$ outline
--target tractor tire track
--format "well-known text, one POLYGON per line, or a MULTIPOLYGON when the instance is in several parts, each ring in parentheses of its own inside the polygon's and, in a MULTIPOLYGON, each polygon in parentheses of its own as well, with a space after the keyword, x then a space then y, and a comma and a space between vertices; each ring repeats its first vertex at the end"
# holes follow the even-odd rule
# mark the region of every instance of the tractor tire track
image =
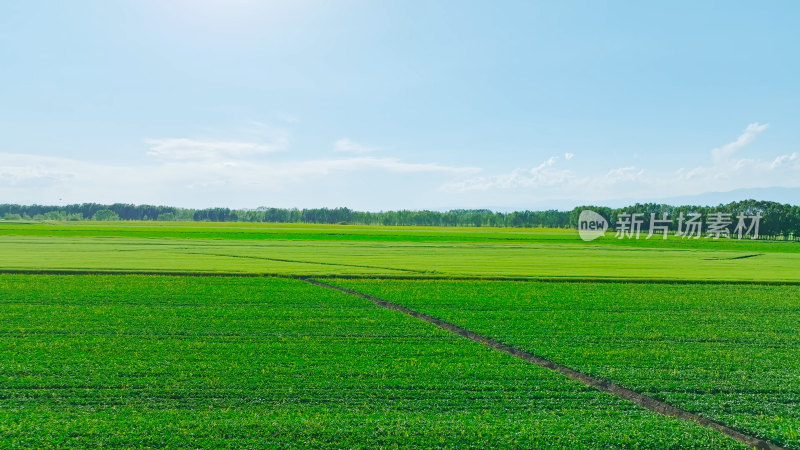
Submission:
POLYGON ((704 417, 603 379, 592 376, 555 362, 456 325, 392 302, 349 289, 311 279, 304 279, 308 283, 324 288, 338 291, 368 300, 381 307, 402 313, 437 326, 451 332, 494 349, 511 355, 544 368, 557 372, 571 379, 632 402, 659 414, 676 418, 712 429, 748 446, 759 449, 782 450, 780 446, 732 428, 722 423, 704 417))

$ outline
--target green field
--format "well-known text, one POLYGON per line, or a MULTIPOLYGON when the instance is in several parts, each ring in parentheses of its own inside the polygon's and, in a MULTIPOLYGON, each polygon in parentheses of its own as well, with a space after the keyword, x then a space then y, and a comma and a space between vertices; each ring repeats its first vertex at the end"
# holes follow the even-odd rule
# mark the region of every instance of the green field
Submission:
POLYGON ((800 345, 800 243, 724 240, 618 240, 610 236, 586 244, 570 230, 324 226, 246 224, 0 223, 0 442, 2 446, 281 447, 507 447, 630 448, 742 447, 737 442, 709 428, 654 412, 396 311, 384 309, 360 297, 309 284, 304 279, 319 279, 400 304, 716 421, 741 432, 787 448, 800 448, 800 363, 795 356, 800 345))
POLYGON ((600 393, 548 371, 449 334, 430 325, 376 307, 369 302, 294 280, 267 278, 201 278, 80 276, 76 277, 4 275, 0 279, 4 294, 2 339, 3 441, 15 444, 118 445, 175 446, 334 445, 339 446, 404 445, 465 447, 495 445, 542 446, 592 446, 597 443, 612 445, 685 446, 700 439, 710 448, 735 446, 710 430, 661 417, 604 393, 600 393))
POLYGON ((745 240, 643 240, 617 240, 611 236, 588 243, 581 241, 574 231, 538 229, 474 229, 403 227, 362 227, 352 226, 229 224, 107 224, 89 222, 54 224, 0 224, 0 268, 24 270, 211 272, 313 276, 346 275, 387 275, 391 276, 596 278, 698 280, 800 281, 800 242, 765 242, 745 240))
POLYGON ((797 354, 800 347, 800 288, 793 286, 680 285, 676 284, 467 282, 463 281, 335 280, 335 284, 390 300, 521 348, 592 375, 615 382, 637 391, 782 444, 800 449, 800 365, 797 354))

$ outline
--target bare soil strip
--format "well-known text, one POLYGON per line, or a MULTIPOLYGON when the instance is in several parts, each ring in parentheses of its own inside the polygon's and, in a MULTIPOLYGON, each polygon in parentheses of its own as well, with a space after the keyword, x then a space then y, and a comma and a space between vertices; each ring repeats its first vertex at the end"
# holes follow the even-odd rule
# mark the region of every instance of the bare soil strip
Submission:
POLYGON ((749 446, 759 449, 784 449, 779 446, 729 427, 721 423, 711 420, 632 390, 615 384, 607 380, 600 379, 498 341, 453 324, 391 302, 359 292, 311 279, 304 279, 309 283, 321 287, 335 290, 371 301, 381 307, 400 312, 432 324, 471 340, 545 368, 555 371, 569 378, 625 399, 660 414, 675 417, 688 422, 692 422, 714 430, 749 446))

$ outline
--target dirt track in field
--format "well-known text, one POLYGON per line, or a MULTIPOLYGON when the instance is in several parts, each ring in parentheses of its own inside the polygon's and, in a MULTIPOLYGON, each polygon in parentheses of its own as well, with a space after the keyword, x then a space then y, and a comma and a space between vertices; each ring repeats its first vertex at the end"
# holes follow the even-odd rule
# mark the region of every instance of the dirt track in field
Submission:
POLYGON ((782 449, 784 448, 734 429, 722 423, 711 420, 603 379, 597 378, 509 345, 500 342, 492 338, 478 334, 465 328, 461 327, 389 301, 368 295, 360 292, 311 279, 304 279, 309 283, 321 287, 335 290, 371 301, 381 307, 399 312, 432 324, 471 340, 545 368, 559 373, 571 379, 612 394, 637 404, 659 414, 674 417, 712 429, 748 446, 760 449, 782 449))

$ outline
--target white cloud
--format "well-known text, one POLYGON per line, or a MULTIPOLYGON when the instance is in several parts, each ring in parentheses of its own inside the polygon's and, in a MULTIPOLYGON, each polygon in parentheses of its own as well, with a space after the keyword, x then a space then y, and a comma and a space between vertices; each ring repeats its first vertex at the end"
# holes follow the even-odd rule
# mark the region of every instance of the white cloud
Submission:
POLYGON ((58 204, 62 198, 69 202, 89 202, 94 201, 108 203, 120 201, 133 201, 132 196, 137 196, 139 203, 156 202, 159 197, 156 183, 153 183, 153 175, 150 171, 120 166, 113 166, 57 157, 8 153, 0 155, 0 196, 16 203, 58 204))
MULTIPOLYGON (((144 164, 129 166, 96 163, 65 158, 16 154, 0 154, 0 196, 15 202, 52 204, 63 198, 65 202, 122 202, 171 204, 189 206, 212 206, 211 201, 226 206, 257 206, 261 204, 281 204, 287 206, 305 206, 322 198, 340 205, 364 200, 342 196, 340 187, 352 181, 360 183, 393 183, 399 187, 410 179, 409 175, 422 174, 435 185, 451 177, 477 173, 481 169, 429 163, 406 162, 396 158, 359 157, 279 161, 218 157, 226 153, 215 152, 210 157, 154 158, 144 164), (305 197, 293 197, 293 191, 305 191, 305 197), (309 193, 317 192, 317 198, 308 198, 309 193)), ((411 191, 416 187, 409 185, 397 191, 411 191)), ((378 201, 379 195, 376 189, 374 197, 378 201)), ((236 156, 248 153, 235 151, 236 156)))
POLYGON ((473 167, 466 167, 450 166, 433 163, 405 163, 396 158, 385 158, 357 157, 357 158, 311 161, 312 164, 317 164, 331 168, 347 170, 356 170, 377 169, 403 173, 422 172, 429 173, 433 172, 455 174, 472 174, 480 171, 481 169, 473 167))
POLYGON ((773 185, 776 181, 774 172, 778 169, 791 166, 791 162, 797 159, 797 153, 779 156, 770 162, 755 158, 735 158, 736 154, 754 141, 757 135, 767 129, 768 125, 756 122, 748 125, 743 133, 735 140, 711 151, 711 158, 712 164, 708 166, 698 166, 691 169, 681 169, 676 172, 674 177, 679 184, 685 186, 691 186, 695 189, 704 191, 713 190, 722 191, 745 187, 761 187, 773 185))
POLYGON ((712 156, 715 164, 722 164, 729 160, 737 151, 753 142, 757 135, 767 129, 768 124, 762 124, 755 122, 748 125, 745 130, 736 140, 718 148, 712 149, 712 156))
POLYGON ((80 178, 84 174, 101 176, 104 166, 91 163, 56 157, 21 154, 7 154, 0 154, 0 186, 7 186, 20 187, 51 186, 71 182, 80 178))
POLYGON ((196 160, 226 158, 242 158, 285 150, 288 145, 288 138, 283 136, 270 143, 238 141, 201 140, 185 138, 153 139, 148 139, 144 142, 149 145, 150 149, 147 154, 161 159, 172 160, 196 160))
POLYGON ((749 155, 745 157, 736 157, 745 149, 752 144, 758 135, 767 129, 769 125, 756 122, 748 125, 744 131, 733 141, 710 151, 711 164, 693 167, 688 169, 684 168, 672 172, 652 170, 646 172, 625 168, 610 172, 610 180, 635 182, 639 191, 630 193, 643 197, 649 196, 653 198, 686 195, 693 195, 708 192, 724 192, 737 189, 779 186, 798 186, 798 173, 791 172, 800 170, 800 156, 797 152, 767 160, 749 155))
POLYGON ((370 153, 378 150, 377 147, 368 146, 354 141, 348 138, 344 138, 337 140, 334 144, 334 151, 339 152, 343 152, 361 154, 370 153))
POLYGON ((798 160, 800 157, 797 152, 793 152, 792 154, 788 155, 783 155, 776 157, 774 161, 770 165, 770 169, 775 169, 786 166, 790 163, 798 160))
POLYGON ((633 166, 628 166, 614 169, 608 172, 605 177, 605 180, 610 183, 637 181, 641 181, 646 178, 644 169, 638 169, 633 166))
POLYGON ((444 187, 446 190, 459 192, 479 190, 526 188, 560 185, 567 182, 575 177, 570 170, 553 168, 559 158, 552 156, 537 166, 530 169, 516 169, 509 173, 491 176, 476 177, 464 180, 447 183, 444 187))
POLYGON ((137 165, 105 164, 58 157, 0 153, 0 197, 19 203, 54 203, 63 197, 65 202, 89 201, 173 204, 181 206, 230 206, 243 207, 263 205, 287 206, 342 205, 375 209, 506 205, 525 208, 547 201, 552 206, 620 199, 655 200, 661 198, 737 189, 777 186, 791 187, 800 185, 800 152, 767 157, 743 152, 767 126, 753 123, 735 141, 706 152, 708 163, 679 170, 627 165, 598 167, 577 173, 566 168, 571 153, 550 157, 534 166, 497 173, 485 173, 479 168, 436 163, 405 161, 399 158, 357 154, 317 159, 262 158, 287 147, 287 139, 261 140, 265 133, 254 136, 253 140, 215 141, 192 139, 148 139, 150 158, 137 165))
MULTIPOLYGON (((709 151, 710 164, 686 169, 673 170, 651 167, 622 166, 608 170, 578 173, 558 167, 558 158, 552 157, 530 169, 518 168, 506 173, 492 174, 444 183, 443 188, 446 192, 469 194, 472 198, 480 196, 486 204, 497 204, 498 199, 510 199, 517 204, 527 201, 550 200, 554 199, 573 200, 578 203, 619 199, 635 199, 648 200, 717 191, 722 192, 736 189, 778 186, 798 186, 800 182, 800 154, 796 152, 768 159, 758 158, 751 155, 739 156, 768 126, 760 123, 751 123, 734 141, 709 151)), ((575 156, 570 153, 564 153, 564 160, 570 160, 575 156)))

